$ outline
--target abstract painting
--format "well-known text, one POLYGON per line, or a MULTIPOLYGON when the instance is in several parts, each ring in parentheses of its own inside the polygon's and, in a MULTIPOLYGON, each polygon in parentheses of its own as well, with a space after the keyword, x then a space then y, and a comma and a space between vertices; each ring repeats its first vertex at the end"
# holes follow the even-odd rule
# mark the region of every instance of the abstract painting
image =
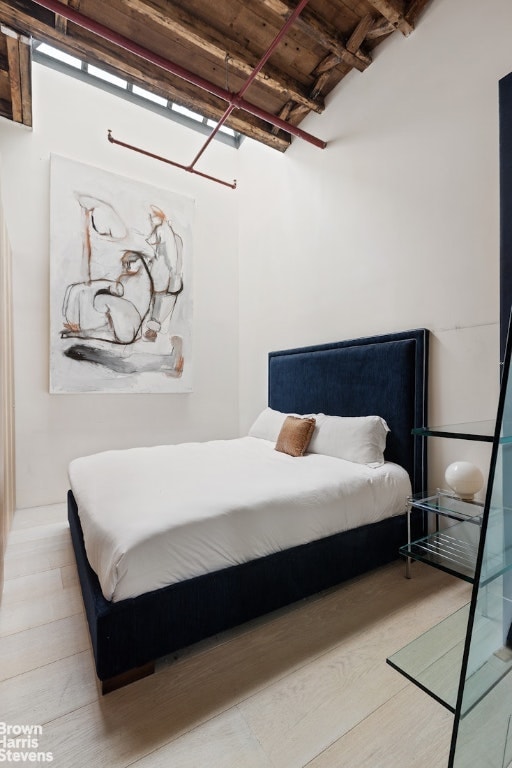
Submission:
POLYGON ((50 393, 116 392, 137 393, 177 393, 192 391, 192 233, 194 201, 189 198, 52 154, 51 163, 50 219, 50 393))

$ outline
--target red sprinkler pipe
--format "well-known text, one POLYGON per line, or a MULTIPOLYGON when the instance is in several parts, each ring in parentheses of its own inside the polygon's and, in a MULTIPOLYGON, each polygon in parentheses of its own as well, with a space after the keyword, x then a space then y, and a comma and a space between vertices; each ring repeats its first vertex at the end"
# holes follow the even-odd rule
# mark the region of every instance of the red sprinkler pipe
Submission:
MULTIPOLYGON (((241 99, 245 94, 277 46, 310 0, 302 0, 289 17, 249 76, 236 96, 235 99, 241 99)), ((190 165, 190 169, 192 169, 229 116, 236 106, 233 97, 224 113, 204 144, 195 157, 190 165)))
POLYGON ((231 183, 198 171, 190 166, 186 166, 143 149, 129 144, 114 138, 110 129, 109 128, 107 138, 110 143, 115 144, 134 151, 156 160, 169 164, 180 169, 200 176, 209 180, 214 181, 222 185, 235 189, 237 185, 236 180, 231 183))
POLYGON ((174 75, 225 101, 231 106, 238 108, 320 148, 326 148, 326 142, 312 135, 268 112, 246 101, 239 95, 235 95, 161 56, 140 45, 100 23, 86 16, 57 0, 32 0, 35 4, 55 13, 82 28, 120 47, 174 75))

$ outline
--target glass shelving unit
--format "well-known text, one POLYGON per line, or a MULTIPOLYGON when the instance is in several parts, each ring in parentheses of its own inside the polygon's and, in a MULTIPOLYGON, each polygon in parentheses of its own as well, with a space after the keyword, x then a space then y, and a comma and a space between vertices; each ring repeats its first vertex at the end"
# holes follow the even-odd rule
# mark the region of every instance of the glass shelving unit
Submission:
POLYGON ((458 439, 487 442, 493 442, 495 429, 495 421, 489 421, 462 423, 450 425, 426 427, 418 427, 412 430, 412 434, 427 437, 445 437, 453 439, 458 439))
POLYGON ((512 342, 510 332, 503 367, 502 382, 496 422, 425 428, 414 432, 425 436, 477 440, 493 443, 485 503, 477 504, 461 500, 442 490, 411 499, 411 506, 432 514, 436 522, 435 530, 417 540, 409 540, 400 551, 408 558, 416 559, 452 574, 473 584, 471 602, 387 659, 388 663, 453 713, 454 722, 447 768, 512 768, 512 383, 509 388, 509 373, 512 342))
POLYGON ((434 494, 426 496, 419 494, 411 497, 408 501, 408 543, 400 548, 400 553, 407 558, 407 576, 410 575, 410 560, 418 560, 470 582, 473 582, 482 519, 483 505, 475 502, 462 500, 449 492, 439 489, 434 494), (418 509, 435 518, 435 530, 418 539, 411 540, 410 514, 412 509, 418 509), (441 528, 439 520, 443 520, 445 524, 441 528))
POLYGON ((434 698, 454 714, 455 710, 461 669, 464 640, 467 628, 469 613, 469 604, 468 604, 429 630, 387 659, 390 665, 434 698))

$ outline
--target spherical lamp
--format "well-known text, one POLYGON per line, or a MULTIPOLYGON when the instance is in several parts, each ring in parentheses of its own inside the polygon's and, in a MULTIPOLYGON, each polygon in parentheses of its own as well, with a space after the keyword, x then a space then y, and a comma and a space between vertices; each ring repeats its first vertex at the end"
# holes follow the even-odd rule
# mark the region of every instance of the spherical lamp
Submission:
POLYGON ((480 469, 475 465, 467 461, 456 461, 447 467, 445 473, 445 480, 450 489, 452 489, 456 495, 462 499, 469 500, 473 499, 474 495, 483 488, 484 482, 484 478, 480 469))

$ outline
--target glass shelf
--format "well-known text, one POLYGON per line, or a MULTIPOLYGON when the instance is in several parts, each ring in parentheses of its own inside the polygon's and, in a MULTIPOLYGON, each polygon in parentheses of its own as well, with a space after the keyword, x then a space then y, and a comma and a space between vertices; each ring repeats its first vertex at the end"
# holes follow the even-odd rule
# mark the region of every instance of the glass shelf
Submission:
POLYGON ((467 664, 464 687, 464 695, 461 703, 460 716, 464 719, 512 669, 512 650, 504 645, 503 626, 503 611, 504 607, 503 584, 495 580, 484 587, 480 581, 479 596, 479 605, 474 615, 472 627, 472 645, 467 664))
MULTIPOLYGON (((483 510, 483 505, 478 502, 462 500, 441 489, 428 496, 416 495, 409 498, 409 502, 413 507, 436 515, 436 530, 423 537, 410 541, 399 549, 400 555, 420 561, 458 577, 470 583, 474 582, 483 510), (440 528, 439 518, 457 521, 440 528)), ((482 587, 487 585, 512 569, 512 542, 506 544, 503 540, 503 531, 512 523, 512 508, 491 507, 489 511, 486 546, 486 557, 481 566, 480 581, 482 587)))
POLYGON ((480 586, 484 587, 512 570, 512 542, 507 534, 512 522, 512 509, 504 507, 491 507, 489 511, 484 552, 481 568, 480 579, 480 586))
POLYGON ((412 430, 415 436, 452 438, 492 443, 485 505, 463 501, 444 491, 409 499, 408 518, 408 544, 399 551, 407 558, 407 576, 412 559, 417 559, 473 583, 470 603, 387 659, 389 664, 447 708, 455 716, 447 768, 512 768, 512 384, 509 380, 512 351, 512 318, 504 358, 496 422, 481 422, 419 428, 412 430), (429 535, 411 542, 411 509, 420 509, 430 522, 429 535))
POLYGON ((408 499, 410 508, 419 509, 435 515, 435 531, 413 541, 409 538, 407 544, 400 548, 400 554, 412 560, 418 560, 472 583, 474 579, 483 509, 482 504, 472 501, 463 500, 446 491, 439 489, 434 493, 426 496, 419 494, 412 496, 408 499), (446 523, 440 528, 440 518, 446 519, 451 525, 446 523))
MULTIPOLYGON (((401 547, 399 551, 402 556, 409 557, 414 560, 418 560, 457 577, 470 583, 474 583, 478 547, 479 529, 473 525, 463 522, 435 532, 401 547)), ((480 576, 480 586, 484 587, 512 570, 512 545, 502 548, 497 547, 494 552, 488 545, 486 559, 482 566, 480 576)))
POLYGON ((469 603, 439 623, 387 659, 387 663, 414 683, 453 713, 455 709, 460 678, 464 643, 469 615, 469 603))
MULTIPOLYGON (((450 712, 455 713, 462 665, 462 661, 470 607, 469 603, 427 631, 387 659, 387 663, 447 708, 450 712)), ((473 660, 473 668, 466 677, 464 693, 464 704, 460 715, 465 718, 512 669, 512 651, 507 648, 497 648, 493 654, 482 653, 482 658, 473 660)), ((496 633, 496 607, 492 608, 493 596, 489 595, 489 617, 481 617, 474 627, 475 636, 474 641, 484 649, 488 645, 489 641, 496 633)))
POLYGON ((495 421, 482 421, 480 422, 462 423, 450 425, 414 428, 411 434, 428 437, 434 436, 455 439, 475 440, 477 441, 492 442, 495 429, 495 421))
MULTIPOLYGON (((412 428, 411 433, 414 435, 426 437, 439 437, 492 443, 494 438, 495 425, 495 421, 481 421, 448 425, 412 428)), ((503 420, 499 444, 512 444, 512 420, 504 421, 503 420)))
POLYGON ((408 498, 409 503, 416 508, 438 515, 452 519, 462 521, 469 521, 480 525, 483 512, 483 504, 475 501, 464 500, 445 490, 439 489, 437 491, 427 495, 423 494, 416 494, 408 498))
POLYGON ((466 522, 461 522, 421 538, 401 547, 399 551, 402 555, 425 563, 471 583, 473 583, 475 575, 475 566, 478 552, 479 528, 473 524, 466 522))

